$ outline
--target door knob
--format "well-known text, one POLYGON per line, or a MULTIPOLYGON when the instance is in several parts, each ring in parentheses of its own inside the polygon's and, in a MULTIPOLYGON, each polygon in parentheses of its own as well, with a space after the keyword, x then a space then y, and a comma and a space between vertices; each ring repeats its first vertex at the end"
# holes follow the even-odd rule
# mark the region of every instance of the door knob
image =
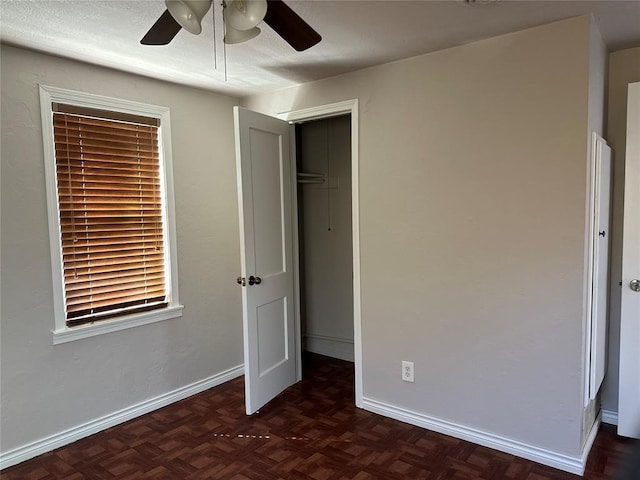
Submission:
POLYGON ((635 292, 640 292, 640 280, 636 279, 635 279, 631 281, 629 285, 632 291, 633 290, 635 292))
POLYGON ((246 279, 247 278, 241 276, 237 277, 237 283, 241 285, 242 286, 246 286, 246 279))
POLYGON ((248 281, 249 285, 260 285, 262 280, 261 279, 260 277, 256 276, 254 277, 253 275, 249 277, 248 281))

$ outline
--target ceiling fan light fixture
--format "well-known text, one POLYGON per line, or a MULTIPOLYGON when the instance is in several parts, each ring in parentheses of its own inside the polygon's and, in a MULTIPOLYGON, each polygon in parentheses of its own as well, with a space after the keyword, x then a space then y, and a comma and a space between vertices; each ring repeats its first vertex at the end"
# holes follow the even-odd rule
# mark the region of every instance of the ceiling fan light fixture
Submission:
POLYGON ((225 33, 224 40, 223 40, 225 44, 235 44, 244 42, 249 40, 259 35, 261 32, 260 28, 256 27, 246 30, 239 30, 234 28, 227 25, 225 33))
MULTIPOLYGON (((240 43, 256 36, 261 32, 256 26, 262 21, 293 48, 301 53, 322 41, 322 36, 316 31, 282 0, 246 0, 220 0, 222 8, 223 23, 226 33, 225 43, 240 43), (249 31, 241 35, 239 31, 249 31)), ((202 20, 213 4, 213 0, 165 0, 166 9, 140 41, 141 45, 168 45, 183 28, 194 35, 202 32, 202 20)), ((213 25, 214 35, 214 56, 215 54, 216 21, 214 17, 213 25)), ((465 0, 455 0, 461 2, 465 0)))
POLYGON ((165 0, 166 6, 172 16, 180 25, 184 29, 193 34, 200 34, 202 30, 201 21, 210 8, 213 0, 165 0))
POLYGON ((240 30, 244 31, 251 30, 256 27, 264 18, 267 12, 267 0, 225 0, 225 17, 227 25, 236 30, 240 30))

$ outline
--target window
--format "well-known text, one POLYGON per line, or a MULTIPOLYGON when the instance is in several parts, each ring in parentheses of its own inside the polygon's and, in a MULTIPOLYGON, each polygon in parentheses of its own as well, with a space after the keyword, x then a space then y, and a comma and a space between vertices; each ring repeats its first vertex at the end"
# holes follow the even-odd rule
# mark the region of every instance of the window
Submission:
POLYGON ((49 215, 56 315, 54 344, 178 316, 182 313, 177 298, 176 267, 169 142, 169 109, 41 86, 41 98, 49 206, 49 215))

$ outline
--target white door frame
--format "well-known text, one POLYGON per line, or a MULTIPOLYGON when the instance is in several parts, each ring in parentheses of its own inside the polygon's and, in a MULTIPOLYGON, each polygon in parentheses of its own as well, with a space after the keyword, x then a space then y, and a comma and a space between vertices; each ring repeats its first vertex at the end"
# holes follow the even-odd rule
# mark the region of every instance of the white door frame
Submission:
MULTIPOLYGON (((358 106, 358 99, 344 101, 300 110, 285 112, 276 115, 281 119, 293 124, 304 121, 317 120, 347 114, 351 115, 351 154, 352 198, 352 239, 353 261, 353 304, 354 340, 355 396, 355 403, 358 408, 363 408, 362 369, 361 307, 360 272, 359 200, 359 144, 358 135, 359 129, 358 106)), ((300 295, 298 226, 296 170, 295 134, 292 134, 292 180, 294 184, 293 192, 294 278, 296 345, 296 358, 300 359, 302 347, 301 342, 300 295)), ((299 361, 296 367, 296 375, 298 381, 302 379, 302 369, 299 361)))

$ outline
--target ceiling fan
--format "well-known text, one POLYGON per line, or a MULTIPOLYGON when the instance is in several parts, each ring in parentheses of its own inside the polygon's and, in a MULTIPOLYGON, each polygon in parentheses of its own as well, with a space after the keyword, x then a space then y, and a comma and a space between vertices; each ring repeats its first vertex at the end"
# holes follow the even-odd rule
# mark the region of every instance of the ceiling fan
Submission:
MULTIPOLYGON (((320 42, 321 36, 287 5, 281 0, 222 0, 225 31, 224 42, 228 44, 239 43, 250 39, 259 34, 260 30, 257 26, 262 20, 296 50, 303 51, 315 45, 320 42)), ((214 0, 164 0, 167 8, 143 38, 140 43, 144 45, 168 45, 182 28, 194 34, 201 33, 201 20, 211 7, 214 0)))

